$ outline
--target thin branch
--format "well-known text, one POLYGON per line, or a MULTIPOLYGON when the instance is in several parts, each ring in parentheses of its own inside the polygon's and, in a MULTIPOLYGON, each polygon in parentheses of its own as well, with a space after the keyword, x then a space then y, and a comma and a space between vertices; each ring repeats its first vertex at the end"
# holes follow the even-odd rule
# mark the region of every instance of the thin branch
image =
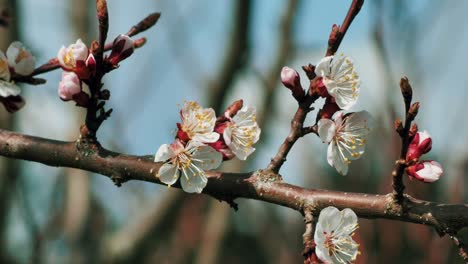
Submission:
POLYGON ((394 169, 392 173, 392 179, 393 177, 392 185, 394 192, 394 196, 396 200, 399 204, 402 204, 404 191, 405 188, 403 182, 403 174, 405 169, 408 165, 406 161, 406 157, 408 150, 410 142, 411 137, 410 132, 411 124, 418 112, 419 107, 419 103, 415 103, 411 106, 412 98, 412 88, 407 77, 403 77, 400 82, 400 86, 404 101, 405 105, 405 121, 404 126, 401 126, 401 122, 397 121, 396 129, 401 138, 401 150, 399 160, 396 161, 394 169))
POLYGON ((330 56, 335 54, 339 47, 349 27, 356 16, 359 12, 361 8, 364 3, 364 0, 353 0, 345 18, 341 26, 334 25, 330 34, 326 56, 330 56))
MULTIPOLYGON (((422 224, 434 227, 440 234, 449 233, 455 233, 462 228, 468 226, 468 204, 443 204, 415 199, 407 195, 404 195, 405 211, 395 204, 391 194, 384 195, 341 192, 324 190, 308 189, 286 183, 280 180, 279 175, 267 170, 260 170, 249 173, 227 173, 211 171, 207 173, 208 183, 203 193, 217 198, 222 197, 229 197, 229 199, 244 198, 259 200, 291 208, 302 213, 305 207, 310 208, 314 216, 317 216, 320 210, 328 206, 333 206, 340 209, 349 208, 356 212, 359 217, 370 218, 381 218, 422 224)), ((72 167, 98 173, 109 177, 117 184, 132 180, 138 180, 162 184, 155 175, 162 163, 153 163, 153 156, 135 156, 109 151, 99 146, 77 149, 75 142, 65 142, 24 135, 0 129, 0 155, 7 157, 38 162, 51 166, 72 167)), ((180 184, 176 184, 172 186, 180 189, 180 184)))

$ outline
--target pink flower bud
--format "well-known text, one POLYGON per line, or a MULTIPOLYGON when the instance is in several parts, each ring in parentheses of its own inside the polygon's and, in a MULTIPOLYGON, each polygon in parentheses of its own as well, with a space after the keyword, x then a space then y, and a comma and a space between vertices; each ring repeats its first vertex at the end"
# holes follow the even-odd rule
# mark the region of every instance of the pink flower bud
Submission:
POLYGON ((134 51, 134 42, 129 36, 125 35, 119 35, 114 41, 113 43, 113 47, 111 53, 109 57, 109 62, 113 65, 118 65, 119 62, 129 57, 134 51))
POLYGON ((409 147, 406 158, 409 161, 416 159, 418 159, 424 154, 430 151, 432 147, 432 140, 428 132, 426 131, 422 131, 424 132, 418 132, 414 137, 409 146, 409 147))
POLYGON ((292 93, 294 97, 297 100, 301 99, 305 94, 304 90, 301 85, 300 78, 298 72, 291 68, 285 66, 285 67, 282 68, 281 75, 281 80, 284 86, 291 90, 292 93))
POLYGON ((441 165, 438 162, 434 161, 423 161, 409 167, 405 170, 410 178, 415 178, 420 181, 425 182, 433 182, 439 180, 440 176, 443 174, 443 170, 441 165))
POLYGON ((81 92, 82 90, 81 82, 78 76, 78 75, 73 72, 63 72, 62 75, 62 79, 59 83, 59 87, 58 92, 60 98, 64 101, 68 101, 73 99, 73 96, 81 92))
MULTIPOLYGON (((237 114, 237 113, 243 106, 243 101, 244 100, 240 99, 234 102, 229 106, 228 106, 224 112, 224 117, 228 118, 228 119, 233 117, 233 116, 237 114)), ((222 132, 214 131, 220 134, 222 134, 222 132)))

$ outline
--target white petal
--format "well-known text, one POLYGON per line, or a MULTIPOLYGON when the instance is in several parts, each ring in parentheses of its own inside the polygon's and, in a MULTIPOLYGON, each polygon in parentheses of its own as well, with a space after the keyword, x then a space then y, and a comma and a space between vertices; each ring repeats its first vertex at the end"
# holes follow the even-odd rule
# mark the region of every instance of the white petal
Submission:
POLYGON ((258 126, 256 122, 256 112, 255 108, 248 106, 244 106, 243 108, 239 110, 235 116, 233 118, 234 123, 239 127, 248 126, 258 126))
POLYGON ((197 167, 192 165, 192 166, 183 170, 181 176, 181 185, 183 190, 188 193, 201 193, 207 183, 207 179, 204 171, 197 167))
MULTIPOLYGON (((341 228, 345 230, 352 230, 356 227, 358 219, 356 213, 352 210, 348 208, 346 208, 341 211, 342 217, 342 223, 341 228)), ((351 233, 347 233, 347 235, 351 235, 352 234, 352 231, 351 232, 351 233)))
POLYGON ((159 170, 157 176, 161 181, 162 182, 166 184, 171 185, 175 183, 179 177, 180 172, 178 171, 176 167, 171 164, 167 163, 166 163, 162 165, 159 170))
POLYGON ((330 65, 333 58, 333 56, 329 56, 322 58, 320 62, 317 65, 315 69, 315 72, 317 76, 319 76, 323 77, 329 75, 331 70, 330 65))
POLYGON ((344 158, 340 152, 339 148, 338 147, 334 141, 332 141, 329 145, 327 151, 327 159, 328 163, 336 169, 338 173, 342 175, 346 175, 348 171, 348 161, 344 160, 344 158))
POLYGON ((19 95, 21 91, 19 87, 16 85, 10 82, 5 82, 7 81, 0 80, 0 96, 2 97, 15 96, 19 95))
POLYGON ((318 123, 318 133, 322 141, 327 143, 331 141, 335 135, 336 129, 335 122, 329 119, 320 119, 318 123))
POLYGON ((200 146, 193 152, 192 156, 193 164, 197 167, 204 170, 211 170, 216 168, 219 167, 222 161, 222 154, 216 151, 216 150, 209 146, 200 146))
POLYGON ((162 144, 164 145, 161 145, 157 152, 155 156, 155 162, 164 162, 171 158, 175 155, 170 146, 171 145, 166 144, 162 144))
POLYGON ((365 111, 359 111, 361 112, 356 112, 350 115, 349 116, 346 122, 346 126, 345 130, 349 131, 359 129, 360 134, 364 134, 366 135, 372 130, 374 125, 372 117, 369 112, 365 111))
POLYGON ((337 228, 340 224, 342 216, 341 212, 336 208, 332 206, 330 206, 321 210, 318 221, 317 225, 319 225, 319 222, 322 227, 323 231, 330 232, 336 230, 337 228))
POLYGON ((427 162, 423 162, 424 168, 416 172, 420 177, 424 179, 424 182, 433 182, 439 180, 439 179, 443 172, 442 166, 437 162, 435 161, 431 161, 427 162))
POLYGON ((246 160, 249 155, 253 153, 256 149, 252 147, 239 147, 239 146, 235 144, 230 144, 232 145, 228 145, 234 154, 241 160, 246 160))
POLYGON ((316 245, 315 252, 318 258, 323 262, 328 264, 329 263, 334 263, 332 259, 328 254, 328 250, 323 243, 321 243, 316 245))
POLYGON ((195 134, 191 139, 191 141, 194 141, 204 143, 211 143, 216 142, 219 138, 220 135, 218 133, 214 132, 209 132, 211 133, 195 134))
POLYGON ((422 132, 418 132, 419 136, 419 143, 421 143, 426 139, 431 137, 429 133, 425 130, 422 132))
POLYGON ((223 134, 223 138, 227 146, 228 144, 228 147, 231 143, 232 133, 232 128, 229 126, 227 126, 224 131, 223 134))

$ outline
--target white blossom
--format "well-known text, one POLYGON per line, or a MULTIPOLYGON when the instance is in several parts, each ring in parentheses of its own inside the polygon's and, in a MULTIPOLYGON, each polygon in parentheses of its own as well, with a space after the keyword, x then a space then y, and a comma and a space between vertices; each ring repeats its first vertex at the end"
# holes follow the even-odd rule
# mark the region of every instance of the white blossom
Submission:
POLYGON ((253 146, 259 139, 261 131, 256 121, 256 113, 255 108, 247 106, 242 108, 232 117, 230 122, 228 122, 226 127, 223 133, 223 137, 226 144, 239 159, 244 160, 252 153, 256 150, 253 146))
POLYGON ((341 211, 334 207, 331 206, 323 209, 320 213, 318 221, 315 228, 314 241, 316 245, 315 251, 318 258, 325 263, 350 263, 354 261, 359 253, 358 250, 359 245, 352 238, 354 231, 358 228, 357 217, 355 213, 351 209, 347 208, 341 211))
POLYGON ((323 58, 316 67, 315 72, 318 76, 323 77, 322 81, 330 95, 334 97, 337 104, 341 109, 348 110, 355 104, 358 98, 360 87, 360 79, 354 68, 353 62, 350 58, 343 55, 328 56, 323 58))
POLYGON ((7 50, 6 55, 7 56, 9 65, 14 69, 15 73, 22 75, 29 75, 34 71, 35 67, 35 59, 30 52, 25 47, 20 41, 16 41, 11 43, 7 50))
POLYGON ((216 142, 219 138, 219 134, 213 131, 215 126, 216 118, 215 111, 210 108, 203 108, 197 103, 193 101, 186 101, 180 113, 181 117, 182 123, 180 127, 183 132, 185 132, 191 141, 195 141, 203 143, 211 143, 216 142))
POLYGON ((175 142, 170 145, 164 144, 160 147, 155 156, 155 162, 165 162, 160 168, 156 176, 164 183, 172 186, 180 177, 180 181, 183 191, 190 193, 201 193, 207 183, 205 171, 217 168, 222 163, 222 155, 211 147, 198 142, 190 141, 185 147, 180 140, 176 139, 175 142))
POLYGON ((58 53, 57 58, 61 66, 65 69, 70 70, 74 70, 78 67, 77 63, 78 61, 82 61, 84 66, 85 64, 86 59, 87 61, 89 51, 85 44, 83 43, 81 39, 77 39, 76 43, 72 44, 67 47, 62 46, 58 53))
POLYGON ((333 120, 327 119, 321 119, 318 123, 318 132, 322 141, 329 143, 327 154, 328 163, 336 169, 341 175, 346 175, 348 171, 348 165, 352 160, 356 160, 364 153, 366 138, 372 127, 372 122, 370 114, 366 111, 355 112, 345 116, 342 111, 338 111, 333 115, 333 120))

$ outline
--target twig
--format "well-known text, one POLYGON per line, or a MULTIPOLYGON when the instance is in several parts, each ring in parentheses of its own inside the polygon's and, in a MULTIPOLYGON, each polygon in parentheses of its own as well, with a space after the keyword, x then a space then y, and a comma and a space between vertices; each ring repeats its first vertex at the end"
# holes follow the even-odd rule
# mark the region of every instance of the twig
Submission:
POLYGON ((403 97, 405 104, 405 122, 403 127, 398 120, 396 124, 396 129, 401 138, 401 143, 402 145, 399 160, 396 161, 394 169, 392 173, 393 180, 392 184, 394 197, 398 204, 402 205, 403 200, 403 196, 405 187, 403 183, 403 175, 404 171, 407 166, 406 157, 408 150, 411 138, 410 133, 411 123, 416 116, 419 108, 419 103, 415 103, 411 106, 412 98, 412 88, 407 77, 403 77, 400 81, 400 86, 403 97))
POLYGON ((309 264, 318 263, 314 253, 315 247, 315 243, 313 239, 314 235, 313 224, 313 216, 312 212, 308 209, 304 209, 304 215, 305 231, 303 235, 303 241, 304 249, 302 255, 303 253, 304 259, 304 264, 309 264))
MULTIPOLYGON (((232 198, 245 198, 264 201, 274 204, 281 205, 302 212, 305 205, 310 205, 314 216, 317 216, 320 210, 328 206, 333 206, 340 209, 351 208, 359 217, 370 218, 382 218, 422 224, 432 226, 441 233, 455 233, 462 228, 468 226, 468 205, 462 204, 443 204, 415 199, 407 195, 403 196, 406 207, 405 215, 395 209, 392 195, 380 195, 308 189, 274 180, 280 176, 267 170, 260 170, 255 172, 243 173, 237 173, 207 172, 208 183, 203 193, 216 197, 228 196, 232 198)), ((0 155, 7 157, 38 162, 51 166, 56 166, 77 168, 120 179, 122 183, 131 180, 138 180, 162 184, 155 175, 162 164, 153 162, 153 156, 134 156, 110 151, 100 147, 89 149, 77 149, 74 142, 65 142, 23 135, 5 130, 0 130, 0 155)), ((180 188, 180 184, 174 184, 173 188, 180 188)))
POLYGON ((339 47, 349 27, 356 16, 359 12, 361 8, 364 3, 364 0, 353 0, 345 18, 341 26, 334 25, 330 34, 327 51, 326 52, 326 56, 330 56, 335 54, 339 47))

